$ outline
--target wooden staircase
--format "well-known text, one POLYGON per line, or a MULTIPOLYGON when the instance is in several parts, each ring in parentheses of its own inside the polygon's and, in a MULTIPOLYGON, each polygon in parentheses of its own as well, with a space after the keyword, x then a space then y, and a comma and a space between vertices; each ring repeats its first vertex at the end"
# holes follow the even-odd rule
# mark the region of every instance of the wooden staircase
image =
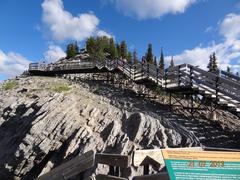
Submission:
POLYGON ((63 74, 86 73, 102 73, 100 72, 120 73, 124 74, 127 78, 138 84, 145 84, 150 82, 163 88, 163 90, 182 91, 197 91, 201 95, 205 97, 211 98, 213 102, 220 106, 229 110, 236 113, 240 113, 240 79, 238 76, 232 75, 224 71, 221 71, 220 75, 213 74, 197 67, 193 66, 189 64, 183 64, 166 70, 165 74, 161 73, 158 67, 152 64, 145 63, 129 64, 124 61, 119 59, 113 60, 106 59, 105 61, 99 62, 88 61, 82 62, 72 62, 64 63, 47 64, 33 63, 29 65, 29 73, 32 75, 56 75, 63 74))

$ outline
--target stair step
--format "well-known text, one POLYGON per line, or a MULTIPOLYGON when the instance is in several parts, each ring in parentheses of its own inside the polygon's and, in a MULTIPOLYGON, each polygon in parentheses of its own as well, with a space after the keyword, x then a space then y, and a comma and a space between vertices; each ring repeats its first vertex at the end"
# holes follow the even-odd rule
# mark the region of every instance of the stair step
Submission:
POLYGON ((224 105, 228 104, 228 102, 224 100, 221 100, 217 103, 224 105))
POLYGON ((228 103, 227 106, 230 107, 235 107, 237 106, 231 103, 228 103))
POLYGON ((237 112, 240 112, 240 108, 235 108, 233 109, 237 112))

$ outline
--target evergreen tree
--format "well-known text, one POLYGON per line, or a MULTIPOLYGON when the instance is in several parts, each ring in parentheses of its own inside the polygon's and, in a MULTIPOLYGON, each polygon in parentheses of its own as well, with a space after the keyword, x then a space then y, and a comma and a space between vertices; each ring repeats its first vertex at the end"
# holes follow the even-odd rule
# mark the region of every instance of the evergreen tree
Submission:
POLYGON ((120 51, 121 55, 120 53, 121 56, 120 57, 124 59, 126 59, 128 54, 127 50, 127 46, 125 41, 122 41, 120 45, 120 51))
POLYGON ((106 53, 109 53, 109 46, 108 39, 105 37, 98 37, 94 39, 95 38, 91 37, 87 39, 86 44, 87 51, 91 59, 95 61, 103 61, 106 57, 106 53))
POLYGON ((154 65, 157 66, 157 59, 155 55, 154 60, 154 65))
POLYGON ((214 52, 212 56, 213 60, 212 66, 213 70, 213 73, 218 74, 219 72, 218 65, 217 64, 217 60, 215 52, 214 52))
POLYGON ((67 45, 67 51, 66 49, 67 58, 69 59, 70 58, 74 58, 77 54, 79 52, 79 48, 77 44, 77 42, 73 43, 71 43, 67 45))
POLYGON ((86 48, 91 60, 97 61, 99 60, 101 61, 105 59, 107 57, 111 59, 121 58, 128 59, 132 59, 132 54, 128 54, 127 46, 125 41, 122 41, 120 45, 118 44, 115 45, 114 39, 113 38, 109 38, 105 36, 101 36, 103 37, 95 37, 97 38, 92 37, 88 38, 86 42, 86 48))
POLYGON ((213 58, 212 53, 209 57, 209 62, 207 67, 209 70, 209 72, 212 72, 213 70, 213 58))
POLYGON ((219 69, 218 68, 216 54, 214 53, 210 55, 210 57, 209 62, 207 68, 208 66, 208 71, 213 73, 218 74, 219 73, 219 69))
POLYGON ((219 73, 219 70, 217 64, 217 60, 215 52, 214 53, 210 55, 210 58, 209 63, 207 67, 208 67, 210 73, 211 72, 217 74, 219 73))
POLYGON ((79 53, 79 47, 77 41, 75 41, 74 50, 75 48, 76 54, 79 53))
POLYGON ((110 59, 115 59, 117 56, 117 51, 114 40, 113 38, 110 38, 109 43, 109 49, 110 59))
POLYGON ((119 44, 116 44, 117 56, 119 58, 121 58, 121 49, 119 44))
POLYGON ((164 60, 164 56, 162 48, 161 49, 161 53, 160 57, 159 66, 160 73, 164 74, 164 68, 165 70, 164 65, 165 67, 164 60))
POLYGON ((110 41, 108 37, 106 36, 99 36, 101 37, 97 37, 97 42, 103 50, 104 52, 110 54, 110 41))
POLYGON ((138 63, 138 61, 136 49, 134 49, 133 56, 133 63, 136 64, 138 63))
POLYGON ((129 51, 127 54, 127 61, 128 63, 132 63, 132 53, 129 51))
POLYGON ((229 66, 227 66, 227 72, 230 73, 231 73, 231 70, 229 66))
POLYGON ((92 37, 91 37, 87 39, 86 44, 86 48, 88 55, 89 53, 90 58, 94 60, 95 58, 96 43, 94 38, 92 37))
POLYGON ((146 55, 146 59, 147 63, 153 63, 153 55, 152 48, 152 44, 149 44, 148 47, 146 55))
POLYGON ((239 72, 236 72, 236 75, 239 76, 239 72))
POLYGON ((169 68, 172 68, 176 65, 174 65, 173 55, 170 62, 170 64, 169 68))
POLYGON ((98 37, 96 38, 95 51, 95 59, 98 61, 103 61, 106 57, 106 53, 108 53, 108 42, 106 38, 108 37, 98 37))

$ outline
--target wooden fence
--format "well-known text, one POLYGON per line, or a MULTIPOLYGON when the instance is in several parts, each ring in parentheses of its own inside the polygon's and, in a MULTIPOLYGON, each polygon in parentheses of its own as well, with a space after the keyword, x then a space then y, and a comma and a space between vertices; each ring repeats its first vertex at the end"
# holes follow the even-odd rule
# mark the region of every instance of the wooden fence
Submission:
POLYGON ((80 156, 78 156, 59 166, 53 169, 49 172, 37 178, 37 180, 61 180, 72 179, 77 178, 75 179, 92 180, 128 180, 124 172, 133 165, 134 166, 144 166, 144 171, 142 176, 133 177, 133 180, 155 180, 159 179, 168 180, 169 178, 167 172, 164 172, 152 175, 149 175, 149 167, 154 166, 160 168, 161 164, 164 165, 164 163, 161 159, 161 151, 156 150, 148 151, 135 151, 134 155, 133 157, 126 155, 98 153, 96 155, 92 150, 80 156), (106 174, 97 174, 96 177, 91 176, 83 178, 86 171, 97 167, 98 163, 99 164, 109 165, 109 172, 106 174), (160 157, 160 160, 157 159, 160 157))

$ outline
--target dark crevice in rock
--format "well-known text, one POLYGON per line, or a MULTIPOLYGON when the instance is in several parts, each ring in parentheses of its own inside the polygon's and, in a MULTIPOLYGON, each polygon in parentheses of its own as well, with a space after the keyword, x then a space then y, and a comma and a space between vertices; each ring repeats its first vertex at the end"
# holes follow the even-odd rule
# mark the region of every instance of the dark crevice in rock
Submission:
MULTIPOLYGON (((1 136, 0 143, 0 159, 2 164, 6 163, 14 169, 18 166, 18 164, 19 160, 23 160, 21 159, 21 155, 20 153, 20 157, 16 158, 14 155, 18 148, 21 143, 22 143, 23 139, 29 131, 32 125, 32 122, 40 115, 35 115, 37 114, 39 109, 37 109, 30 113, 28 117, 19 117, 18 113, 16 116, 11 117, 0 126, 0 138, 1 136), (8 156, 5 155, 8 154, 8 156)), ((20 111, 22 110, 17 110, 20 111)))
MULTIPOLYGON (((47 164, 50 160, 54 165, 53 168, 57 167, 58 166, 66 161, 77 155, 73 153, 67 156, 67 158, 63 159, 66 151, 68 147, 70 142, 75 136, 78 130, 75 130, 75 131, 68 139, 64 141, 62 145, 58 150, 50 151, 48 153, 44 158, 44 155, 41 156, 40 150, 41 149, 37 150, 35 148, 39 148, 37 147, 34 148, 34 152, 35 152, 38 154, 38 158, 43 160, 38 164, 35 164, 31 170, 31 171, 28 172, 24 178, 24 180, 26 179, 26 180, 38 177, 40 173, 41 173, 43 169, 47 164)), ((37 159, 34 160, 37 161, 37 159)))
POLYGON ((26 113, 26 112, 28 109, 25 104, 20 104, 22 105, 18 105, 18 107, 16 109, 15 113, 17 116, 21 116, 26 113))
POLYGON ((43 169, 52 157, 56 152, 57 151, 51 151, 49 152, 48 152, 39 164, 35 164, 31 170, 27 173, 26 174, 22 179, 25 180, 31 180, 37 178, 43 169))
POLYGON ((107 140, 112 131, 114 126, 114 122, 112 122, 108 125, 106 126, 108 127, 104 128, 104 129, 100 134, 100 135, 104 142, 107 140))
POLYGON ((137 133, 139 129, 141 121, 141 115, 139 113, 135 113, 133 114, 129 117, 129 118, 124 121, 123 122, 123 129, 122 127, 123 132, 125 132, 128 136, 131 141, 134 141, 137 133))

